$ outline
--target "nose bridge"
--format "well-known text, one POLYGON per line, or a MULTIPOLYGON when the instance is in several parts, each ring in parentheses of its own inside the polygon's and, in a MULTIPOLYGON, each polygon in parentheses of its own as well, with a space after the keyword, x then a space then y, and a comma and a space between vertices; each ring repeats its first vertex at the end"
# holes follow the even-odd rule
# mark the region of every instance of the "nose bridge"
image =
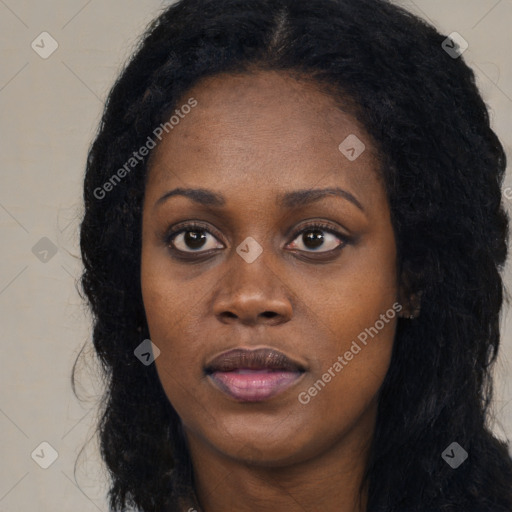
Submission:
POLYGON ((219 319, 234 318, 247 322, 254 322, 264 318, 285 321, 291 316, 291 305, 285 288, 272 267, 272 250, 268 245, 264 246, 254 238, 249 236, 244 239, 235 249, 229 257, 228 269, 221 279, 214 303, 214 313, 219 319))
POLYGON ((276 287, 276 280, 275 273, 271 268, 272 261, 271 249, 267 243, 263 242, 262 237, 259 237, 260 242, 251 236, 247 236, 236 248, 229 258, 229 271, 227 275, 227 288, 233 292, 247 296, 269 296, 274 295, 274 290, 276 287))
POLYGON ((269 246, 268 241, 264 243, 259 236, 260 243, 255 238, 248 236, 237 246, 234 252, 230 257, 230 270, 229 274, 232 281, 231 284, 236 288, 244 290, 248 293, 253 290, 251 293, 261 294, 263 290, 267 295, 275 285, 275 273, 271 268, 272 250, 269 246))

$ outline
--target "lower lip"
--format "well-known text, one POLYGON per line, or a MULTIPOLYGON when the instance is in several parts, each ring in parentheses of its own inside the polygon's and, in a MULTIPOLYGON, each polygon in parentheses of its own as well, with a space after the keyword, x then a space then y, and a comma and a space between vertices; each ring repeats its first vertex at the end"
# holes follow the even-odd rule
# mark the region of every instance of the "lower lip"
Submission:
POLYGON ((230 396, 240 401, 249 402, 256 402, 266 400, 283 392, 299 380, 303 374, 302 372, 278 371, 261 370, 257 371, 243 370, 237 370, 226 372, 215 372, 209 375, 209 376, 219 388, 230 396))

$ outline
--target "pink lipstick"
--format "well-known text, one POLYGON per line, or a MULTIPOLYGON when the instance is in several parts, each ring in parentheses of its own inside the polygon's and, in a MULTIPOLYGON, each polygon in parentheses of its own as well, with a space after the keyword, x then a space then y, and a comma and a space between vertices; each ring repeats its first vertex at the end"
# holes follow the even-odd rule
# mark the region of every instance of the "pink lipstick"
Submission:
POLYGON ((304 367, 277 350, 266 348, 252 350, 239 348, 222 353, 205 366, 205 372, 216 388, 239 401, 248 402, 256 402, 266 400, 283 392, 299 380, 305 372, 304 367))

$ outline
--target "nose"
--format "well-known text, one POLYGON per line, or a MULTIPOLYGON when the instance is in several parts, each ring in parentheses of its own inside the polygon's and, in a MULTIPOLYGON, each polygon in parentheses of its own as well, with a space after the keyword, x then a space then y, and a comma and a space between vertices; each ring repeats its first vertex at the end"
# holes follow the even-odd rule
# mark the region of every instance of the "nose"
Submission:
POLYGON ((267 264, 264 257, 265 251, 254 261, 250 264, 234 252, 229 263, 229 270, 218 283, 219 288, 216 292, 213 305, 213 310, 217 319, 225 324, 240 323, 246 325, 255 325, 259 324, 272 325, 279 325, 287 322, 292 318, 293 310, 290 298, 291 294, 287 287, 275 272, 267 264))

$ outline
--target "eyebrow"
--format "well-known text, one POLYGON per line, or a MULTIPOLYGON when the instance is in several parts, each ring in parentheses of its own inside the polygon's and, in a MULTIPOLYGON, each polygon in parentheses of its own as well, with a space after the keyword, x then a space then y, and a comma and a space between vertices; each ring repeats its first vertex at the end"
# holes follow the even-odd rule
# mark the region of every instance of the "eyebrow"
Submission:
MULTIPOLYGON (((279 194, 275 203, 284 208, 294 208, 312 203, 328 196, 335 196, 343 198, 354 204, 358 208, 364 212, 364 208, 360 202, 350 192, 338 187, 332 187, 321 189, 305 189, 279 194)), ((213 207, 223 207, 226 203, 225 198, 220 194, 207 189, 199 188, 176 188, 166 193, 156 201, 154 208, 159 206, 168 199, 174 196, 184 196, 201 205, 213 207)))

